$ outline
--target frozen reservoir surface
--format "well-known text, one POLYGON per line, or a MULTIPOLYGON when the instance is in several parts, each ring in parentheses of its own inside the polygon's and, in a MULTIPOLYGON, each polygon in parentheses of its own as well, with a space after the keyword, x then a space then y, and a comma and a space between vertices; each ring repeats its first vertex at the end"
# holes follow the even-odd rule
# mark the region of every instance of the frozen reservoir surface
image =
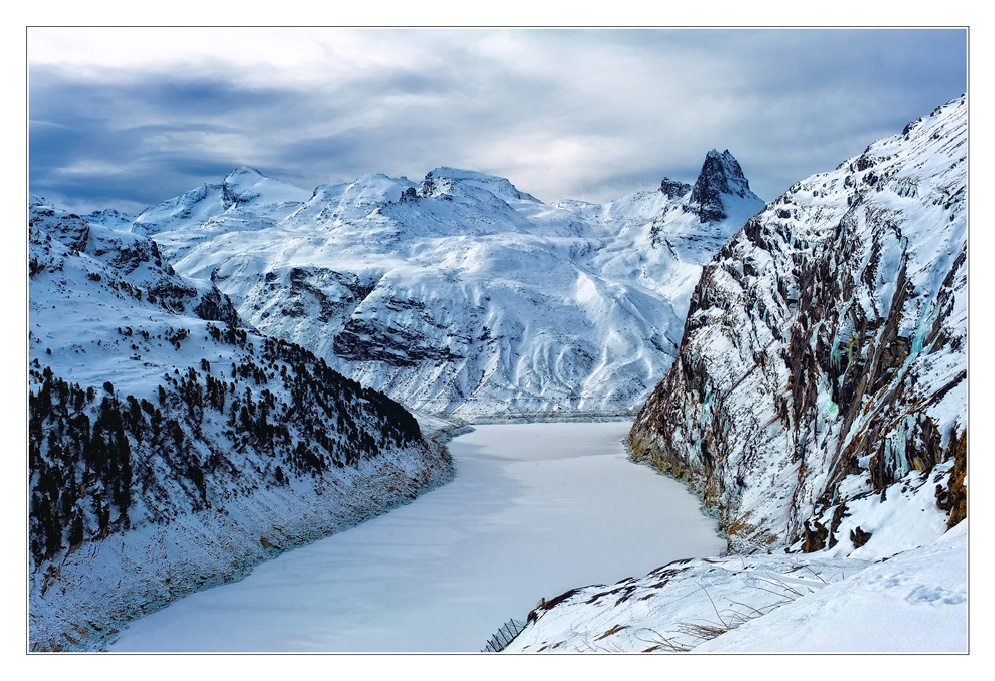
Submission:
POLYGON ((613 582, 646 573, 677 558, 717 555, 725 548, 715 521, 702 515, 698 500, 679 483, 626 460, 622 442, 630 423, 561 423, 482 425, 449 443, 457 468, 456 480, 382 516, 259 565, 242 581, 196 593, 131 624, 108 649, 115 651, 477 652, 508 618, 524 619, 543 597, 549 599, 575 587, 613 582))

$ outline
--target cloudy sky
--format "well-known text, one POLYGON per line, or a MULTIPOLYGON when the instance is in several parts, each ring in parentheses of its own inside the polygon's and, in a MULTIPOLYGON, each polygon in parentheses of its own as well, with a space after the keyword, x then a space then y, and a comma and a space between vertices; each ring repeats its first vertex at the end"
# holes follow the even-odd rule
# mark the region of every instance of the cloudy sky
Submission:
POLYGON ((206 182, 218 181, 237 165, 250 165, 271 176, 309 190, 320 184, 348 181, 372 171, 419 180, 432 168, 449 165, 507 177, 520 189, 548 202, 569 198, 604 201, 658 185, 663 176, 693 182, 709 149, 728 150, 739 160, 756 194, 770 201, 799 179, 832 168, 878 138, 899 132, 906 122, 967 91, 967 38, 965 30, 684 30, 256 29, 29 29, 29 190, 78 213, 108 206, 133 213, 206 182))

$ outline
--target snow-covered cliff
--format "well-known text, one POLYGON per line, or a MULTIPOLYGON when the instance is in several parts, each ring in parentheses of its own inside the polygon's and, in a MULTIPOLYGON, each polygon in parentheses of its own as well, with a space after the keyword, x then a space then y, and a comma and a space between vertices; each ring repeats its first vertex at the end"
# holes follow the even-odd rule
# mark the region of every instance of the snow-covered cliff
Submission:
POLYGON ((507 651, 587 652, 965 652, 967 648, 967 167, 967 103, 962 96, 830 171, 801 181, 746 224, 705 268, 694 292, 678 356, 637 417, 629 436, 632 458, 685 481, 719 519, 730 547, 727 556, 676 561, 639 578, 575 589, 541 603, 507 651))
POLYGON ((732 550, 788 544, 809 551, 829 546, 841 554, 908 534, 911 545, 965 517, 967 296, 966 169, 967 105, 962 97, 909 124, 902 133, 870 145, 865 152, 831 171, 801 181, 746 224, 707 266, 694 292, 679 356, 638 416, 629 437, 634 456, 688 482, 720 517, 732 550), (934 529, 921 532, 891 524, 885 512, 864 510, 872 494, 889 508, 924 483, 936 491, 936 509, 921 520, 934 529))

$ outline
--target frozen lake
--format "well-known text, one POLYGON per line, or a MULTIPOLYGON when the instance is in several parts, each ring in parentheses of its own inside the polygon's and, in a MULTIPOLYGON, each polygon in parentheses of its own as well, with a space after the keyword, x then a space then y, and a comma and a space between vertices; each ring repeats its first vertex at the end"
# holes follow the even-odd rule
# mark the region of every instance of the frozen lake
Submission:
POLYGON ((382 516, 259 565, 242 581, 196 593, 131 624, 109 649, 116 652, 143 651, 478 652, 501 625, 512 617, 523 620, 542 597, 549 599, 577 586, 612 583, 630 576, 640 576, 674 559, 719 554, 726 544, 716 533, 716 522, 702 515, 697 499, 679 483, 626 460, 622 443, 630 422, 482 425, 449 443, 458 470, 455 481, 382 516))

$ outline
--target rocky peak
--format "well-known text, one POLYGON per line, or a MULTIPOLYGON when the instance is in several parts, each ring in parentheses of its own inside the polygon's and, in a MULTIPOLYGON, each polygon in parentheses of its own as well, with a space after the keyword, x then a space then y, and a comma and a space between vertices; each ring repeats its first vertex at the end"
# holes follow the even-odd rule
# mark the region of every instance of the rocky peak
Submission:
POLYGON ((252 167, 243 165, 236 168, 227 175, 224 182, 238 181, 237 180, 248 178, 255 180, 265 177, 260 171, 252 167))
POLYGON ((702 223, 725 220, 727 212, 722 199, 722 195, 741 198, 757 198, 753 194, 738 162, 727 149, 721 153, 712 149, 707 155, 698 178, 693 188, 688 209, 698 215, 702 223))
POLYGON ((246 166, 240 166, 226 176, 221 185, 223 206, 226 211, 233 206, 240 207, 253 202, 257 202, 261 204, 279 204, 302 203, 308 200, 310 196, 308 192, 269 177, 254 168, 246 166))
POLYGON ((443 177, 436 177, 436 171, 429 171, 426 175, 422 184, 422 188, 421 195, 427 197, 435 197, 449 189, 451 184, 443 181, 443 177))
POLYGON ((691 191, 692 185, 676 181, 675 181, 665 177, 661 182, 660 191, 670 199, 681 198, 691 191))
MULTIPOLYGON (((629 439, 634 461, 646 460, 689 483, 721 519, 731 550, 749 551, 781 545, 808 552, 822 550, 859 557, 925 543, 965 517, 967 437, 967 257, 966 170, 967 110, 955 100, 937 116, 919 122, 902 134, 879 141, 830 172, 809 177, 747 221, 704 270, 692 296, 679 355, 638 416, 629 439)), ((725 156, 711 153, 692 196, 707 206, 698 189, 706 185, 730 207, 741 201, 725 192, 734 189, 725 156)))
POLYGON ((265 178, 258 170, 247 166, 240 166, 227 175, 222 184, 223 198, 224 205, 226 209, 232 206, 247 202, 259 196, 258 192, 250 190, 254 185, 265 178))

